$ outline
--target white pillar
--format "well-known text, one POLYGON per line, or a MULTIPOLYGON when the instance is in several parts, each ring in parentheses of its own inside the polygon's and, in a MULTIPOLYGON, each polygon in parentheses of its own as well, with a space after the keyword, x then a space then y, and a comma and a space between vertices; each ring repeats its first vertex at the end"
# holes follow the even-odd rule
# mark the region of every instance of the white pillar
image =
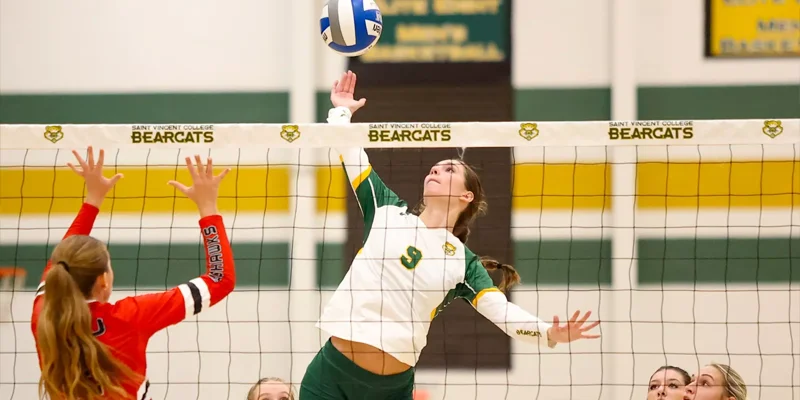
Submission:
POLYGON ((291 32, 287 32, 283 39, 291 40, 291 81, 289 90, 290 100, 290 122, 295 124, 316 122, 316 59, 319 37, 314 33, 319 30, 318 23, 321 8, 317 7, 317 0, 293 0, 288 3, 291 4, 291 32))
MULTIPOLYGON (((634 373, 634 356, 632 352, 632 324, 629 320, 633 294, 631 290, 636 279, 634 215, 635 198, 636 146, 626 146, 612 148, 612 222, 612 289, 608 319, 615 322, 606 325, 603 331, 604 336, 603 351, 611 353, 603 357, 604 374, 610 374, 604 382, 612 384, 603 392, 605 400, 629 398, 635 388, 631 384, 636 377, 634 373)), ((637 11, 636 0, 610 0, 611 56, 611 103, 613 120, 635 120, 637 116, 637 99, 636 66, 637 11)))
MULTIPOLYGON (((308 363, 318 349, 318 333, 314 325, 319 315, 319 295, 316 291, 316 243, 314 238, 316 209, 315 193, 317 149, 303 148, 294 158, 297 164, 291 177, 294 187, 291 203, 291 222, 293 227, 290 242, 291 255, 290 266, 289 319, 291 331, 290 339, 292 356, 290 376, 283 377, 298 385, 302 378, 308 363)), ((289 95, 290 124, 306 124, 316 122, 316 112, 315 59, 318 37, 314 34, 317 30, 319 11, 316 0, 290 0, 291 10, 289 18, 292 22, 291 32, 287 32, 285 39, 291 41, 291 75, 289 95)))
POLYGON ((611 49, 610 59, 611 65, 611 102, 612 120, 633 120, 637 118, 637 92, 636 59, 638 9, 636 5, 636 0, 610 0, 611 12, 610 11, 611 49))

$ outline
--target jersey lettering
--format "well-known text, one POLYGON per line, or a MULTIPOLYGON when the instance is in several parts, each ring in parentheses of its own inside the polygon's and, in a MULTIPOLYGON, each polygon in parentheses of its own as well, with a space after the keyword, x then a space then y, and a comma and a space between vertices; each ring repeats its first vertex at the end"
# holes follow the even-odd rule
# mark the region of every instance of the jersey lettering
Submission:
POLYGON ((106 326, 102 318, 98 318, 96 321, 97 327, 97 329, 93 331, 93 336, 98 337, 106 333, 106 326))
POLYGON ((541 332, 537 331, 528 330, 522 329, 517 329, 515 334, 522 336, 541 337, 541 332))
POLYGON ((224 265, 222 251, 222 247, 219 240, 218 229, 212 225, 202 230, 205 237, 208 261, 210 266, 209 272, 208 274, 212 281, 216 283, 220 282, 224 276, 224 265))
POLYGON ((408 246, 406 250, 406 254, 402 255, 400 258, 401 263, 409 270, 416 268, 422 258, 422 252, 414 246, 408 246))

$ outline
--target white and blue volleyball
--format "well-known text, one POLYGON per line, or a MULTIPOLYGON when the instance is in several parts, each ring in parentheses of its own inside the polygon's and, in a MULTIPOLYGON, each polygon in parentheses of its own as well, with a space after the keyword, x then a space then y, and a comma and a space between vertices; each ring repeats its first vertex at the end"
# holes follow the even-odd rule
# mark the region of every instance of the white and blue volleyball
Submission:
POLYGON ((382 31, 382 18, 379 8, 374 0, 329 0, 323 9, 320 21, 321 34, 324 41, 333 51, 348 57, 357 57, 367 52, 378 42, 382 31))

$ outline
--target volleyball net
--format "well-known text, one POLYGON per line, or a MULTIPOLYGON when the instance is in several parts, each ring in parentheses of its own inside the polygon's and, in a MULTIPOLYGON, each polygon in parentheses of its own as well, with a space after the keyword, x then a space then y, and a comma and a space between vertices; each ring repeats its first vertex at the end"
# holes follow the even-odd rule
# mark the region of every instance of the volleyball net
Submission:
POLYGON ((327 338, 314 324, 361 242, 358 210, 334 147, 365 147, 376 172, 411 205, 420 200, 422 180, 436 161, 461 156, 479 172, 488 196, 490 214, 479 222, 467 245, 517 267, 523 282, 511 291, 510 300, 548 321, 556 314, 564 321, 574 309, 594 311, 602 337, 542 351, 510 340, 465 304, 437 317, 417 375, 417 387, 436 399, 644 399, 651 374, 662 365, 677 365, 692 373, 708 362, 728 363, 744 377, 753 399, 800 399, 800 120, 756 120, 449 123, 319 124, 297 125, 0 125, 0 266, 19 283, 2 286, 0 337, 0 399, 35 399, 39 372, 30 326, 30 312, 34 291, 49 255, 80 207, 84 192, 82 180, 64 165, 74 160, 70 150, 106 149, 106 172, 125 174, 103 205, 92 235, 108 243, 115 274, 115 298, 169 288, 196 276, 205 270, 195 207, 166 183, 174 179, 190 183, 182 160, 193 153, 213 157, 216 168, 233 168, 221 186, 219 207, 228 227, 237 266, 237 289, 228 299, 206 312, 156 335, 148 346, 148 371, 153 399, 243 399, 250 386, 264 376, 278 376, 299 386, 305 368, 327 338))

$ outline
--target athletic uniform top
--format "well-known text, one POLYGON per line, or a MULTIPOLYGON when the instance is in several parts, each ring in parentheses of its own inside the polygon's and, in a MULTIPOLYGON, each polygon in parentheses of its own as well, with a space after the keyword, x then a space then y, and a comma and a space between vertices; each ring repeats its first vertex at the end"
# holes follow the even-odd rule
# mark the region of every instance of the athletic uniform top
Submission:
MULTIPOLYGON (((235 282, 234 261, 221 215, 203 217, 199 222, 206 253, 206 274, 167 291, 124 298, 114 303, 87 302, 92 314, 94 335, 109 349, 113 356, 120 360, 143 378, 137 382, 127 382, 123 385, 130 399, 146 400, 149 382, 146 378, 146 350, 149 339, 157 332, 203 311, 214 305, 224 298, 233 290, 235 282)), ((84 203, 64 238, 74 235, 89 235, 99 210, 94 206, 84 203)), ((45 278, 52 265, 49 260, 35 297, 31 321, 31 327, 35 339, 41 367, 41 355, 38 348, 37 327, 39 315, 45 300, 45 278)))
MULTIPOLYGON (((432 319, 455 299, 466 299, 484 316, 512 337, 546 346, 547 341, 543 337, 550 325, 508 301, 505 295, 496 287, 477 256, 449 231, 443 228, 429 229, 417 216, 410 213, 406 203, 385 185, 369 164, 368 156, 363 149, 339 149, 340 158, 360 206, 365 225, 365 238, 363 246, 354 259, 347 273, 325 308, 317 326, 333 336, 370 345, 380 349, 408 365, 415 366, 427 341, 427 335, 432 319)), ((328 123, 350 123, 351 112, 345 108, 336 108, 329 111, 328 123)))

